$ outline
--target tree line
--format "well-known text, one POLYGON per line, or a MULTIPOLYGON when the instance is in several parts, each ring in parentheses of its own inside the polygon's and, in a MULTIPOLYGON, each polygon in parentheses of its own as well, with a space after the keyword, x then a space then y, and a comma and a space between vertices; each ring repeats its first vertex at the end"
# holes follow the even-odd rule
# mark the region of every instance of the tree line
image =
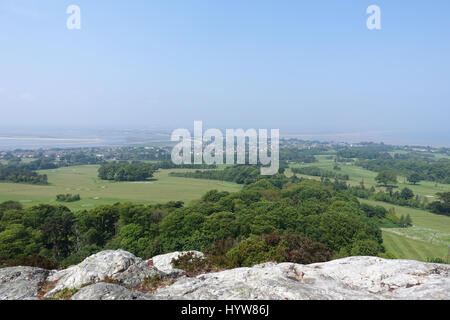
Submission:
POLYGON ((48 184, 48 179, 46 174, 39 174, 36 172, 26 168, 22 167, 11 166, 0 166, 0 181, 6 182, 19 183, 27 183, 31 184, 44 185, 48 184))
POLYGON ((325 178, 333 179, 346 180, 350 180, 349 175, 336 173, 332 171, 322 169, 318 167, 312 166, 307 167, 291 168, 291 171, 295 174, 301 174, 320 177, 325 178))
POLYGON ((413 184, 423 180, 443 183, 450 184, 450 160, 443 159, 436 161, 428 161, 414 158, 406 159, 390 159, 361 160, 356 162, 356 165, 360 166, 368 170, 379 172, 390 170, 408 177, 411 177, 413 184))
POLYGON ((152 177, 155 171, 152 165, 144 163, 137 164, 121 163, 109 163, 101 166, 98 170, 98 177, 103 180, 118 181, 144 181, 152 177))
POLYGON ((198 170, 194 172, 171 172, 169 176, 178 177, 214 180, 221 180, 223 181, 234 182, 238 184, 250 184, 255 182, 262 177, 260 175, 260 167, 258 166, 236 165, 231 167, 227 167, 222 170, 206 170, 202 171, 198 170))

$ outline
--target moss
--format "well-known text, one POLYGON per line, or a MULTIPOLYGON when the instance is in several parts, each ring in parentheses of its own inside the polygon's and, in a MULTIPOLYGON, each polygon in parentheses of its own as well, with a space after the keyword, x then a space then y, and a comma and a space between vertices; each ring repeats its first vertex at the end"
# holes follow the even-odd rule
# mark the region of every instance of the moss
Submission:
POLYGON ((158 289, 172 284, 175 282, 175 279, 171 279, 157 275, 153 275, 155 276, 145 278, 141 284, 134 288, 132 289, 138 291, 145 293, 152 294, 158 289))
POLYGON ((49 298, 46 298, 46 300, 70 300, 71 297, 79 291, 79 288, 74 288, 68 289, 70 288, 66 288, 56 293, 53 297, 49 298))

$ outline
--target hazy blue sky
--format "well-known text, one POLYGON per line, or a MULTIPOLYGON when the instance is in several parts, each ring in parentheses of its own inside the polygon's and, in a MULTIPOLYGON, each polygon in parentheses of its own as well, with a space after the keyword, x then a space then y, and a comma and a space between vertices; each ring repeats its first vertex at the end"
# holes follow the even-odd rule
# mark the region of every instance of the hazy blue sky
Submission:
POLYGON ((183 0, 131 0, 127 1, 83 0, 0 0, 0 126, 41 125, 152 127, 192 127, 194 120, 203 120, 207 127, 263 127, 302 132, 339 132, 400 130, 449 133, 450 103, 450 0, 418 1, 343 0, 339 1, 183 0), (369 31, 366 27, 366 8, 372 4, 380 5, 382 12, 382 31, 369 31), (66 9, 71 3, 81 7, 82 29, 77 32, 66 29, 66 9))

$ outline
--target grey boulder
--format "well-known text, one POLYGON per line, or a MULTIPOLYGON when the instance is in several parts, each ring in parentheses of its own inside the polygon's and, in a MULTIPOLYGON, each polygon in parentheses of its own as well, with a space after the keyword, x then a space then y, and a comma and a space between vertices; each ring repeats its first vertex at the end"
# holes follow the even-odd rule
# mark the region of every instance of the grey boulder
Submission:
POLYGON ((44 269, 29 267, 13 267, 9 268, 0 269, 0 300, 33 300, 38 298, 38 292, 41 286, 45 283, 46 279, 52 272, 44 269))

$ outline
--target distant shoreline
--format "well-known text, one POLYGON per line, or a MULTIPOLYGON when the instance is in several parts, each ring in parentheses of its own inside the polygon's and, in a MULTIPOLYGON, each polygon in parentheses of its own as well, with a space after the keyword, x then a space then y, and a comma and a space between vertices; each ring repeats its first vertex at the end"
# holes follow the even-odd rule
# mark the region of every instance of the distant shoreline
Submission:
POLYGON ((8 137, 0 136, 0 140, 7 140, 32 141, 53 141, 60 142, 58 141, 67 142, 71 141, 76 142, 99 142, 103 141, 102 139, 98 138, 58 138, 30 137, 8 137))

